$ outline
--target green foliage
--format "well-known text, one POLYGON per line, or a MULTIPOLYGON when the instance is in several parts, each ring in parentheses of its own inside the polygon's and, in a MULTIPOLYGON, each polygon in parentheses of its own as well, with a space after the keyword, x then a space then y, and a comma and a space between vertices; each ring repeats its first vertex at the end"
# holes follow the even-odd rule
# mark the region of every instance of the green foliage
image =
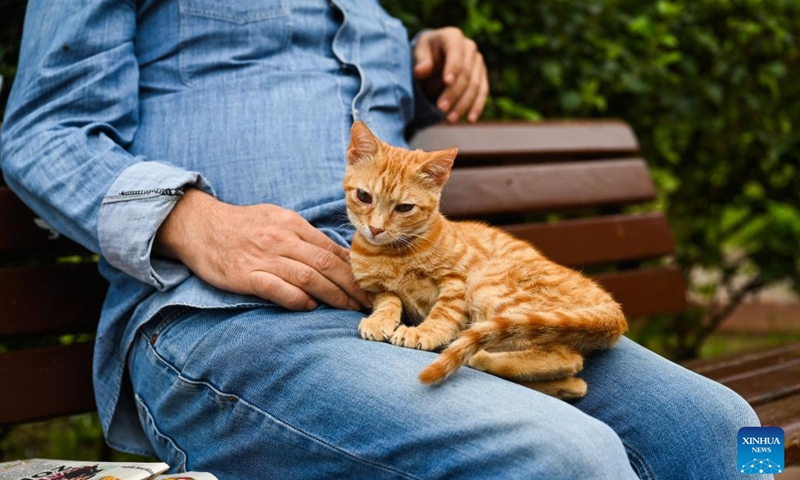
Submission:
POLYGON ((26 458, 47 458, 91 461, 95 460, 128 462, 137 461, 155 461, 150 458, 114 451, 105 445, 99 418, 96 414, 84 414, 50 420, 43 422, 31 423, 0 429, 0 462, 26 458))
MULTIPOLYGON (((642 2, 634 0, 573 0, 482 2, 475 0, 389 0, 384 6, 404 19, 413 33, 423 27, 458 25, 479 44, 490 70, 493 97, 486 112, 493 118, 617 117, 628 121, 635 129, 662 196, 658 204, 668 212, 679 249, 677 260, 687 272, 698 266, 720 273, 713 285, 691 285, 697 294, 714 297, 725 291, 736 300, 778 280, 788 279, 800 290, 800 264, 797 253, 800 243, 800 81, 800 2, 793 0, 691 0, 642 2)), ((695 311, 681 319, 681 323, 659 322, 665 327, 651 338, 672 335, 672 354, 691 355, 729 310, 713 301, 710 311, 699 317, 695 311)))

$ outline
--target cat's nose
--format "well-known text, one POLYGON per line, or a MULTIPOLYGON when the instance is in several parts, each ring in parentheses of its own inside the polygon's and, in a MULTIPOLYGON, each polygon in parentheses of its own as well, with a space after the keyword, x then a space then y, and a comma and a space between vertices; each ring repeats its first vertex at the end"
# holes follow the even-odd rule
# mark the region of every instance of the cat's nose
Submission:
POLYGON ((379 229, 372 226, 369 226, 369 229, 373 236, 374 237, 378 235, 383 232, 384 232, 384 229, 379 229))

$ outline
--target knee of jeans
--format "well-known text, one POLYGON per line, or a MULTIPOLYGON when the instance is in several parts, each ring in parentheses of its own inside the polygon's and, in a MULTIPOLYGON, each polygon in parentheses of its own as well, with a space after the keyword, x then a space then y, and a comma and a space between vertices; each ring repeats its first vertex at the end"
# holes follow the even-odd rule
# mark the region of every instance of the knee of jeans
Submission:
POLYGON ((631 468, 627 454, 620 438, 610 427, 598 420, 584 423, 571 429, 565 429, 558 434, 551 437, 552 442, 559 447, 551 450, 552 461, 559 466, 559 471, 549 478, 580 479, 609 479, 620 480, 637 478, 631 468))
MULTIPOLYGON (((684 429, 690 429, 695 440, 699 437, 704 437, 707 445, 727 445, 719 439, 735 439, 739 429, 748 426, 760 426, 760 420, 751 406, 738 394, 727 387, 715 382, 708 380, 702 389, 686 393, 687 397, 682 400, 675 399, 668 416, 685 419, 684 429)), ((684 439, 673 439, 678 443, 684 439)))
POLYGON ((529 421, 524 418, 515 419, 514 431, 498 437, 475 432, 476 443, 469 442, 472 447, 458 450, 461 455, 447 457, 447 461, 434 460, 443 469, 442 476, 453 478, 546 478, 550 480, 638 480, 628 460, 627 454, 620 438, 610 427, 596 419, 580 414, 558 416, 559 421, 547 422, 529 421))
POLYGON ((750 404, 738 394, 726 387, 719 385, 714 404, 709 406, 707 420, 711 420, 715 423, 715 427, 720 431, 738 432, 739 428, 747 426, 760 426, 760 421, 756 413, 750 404))

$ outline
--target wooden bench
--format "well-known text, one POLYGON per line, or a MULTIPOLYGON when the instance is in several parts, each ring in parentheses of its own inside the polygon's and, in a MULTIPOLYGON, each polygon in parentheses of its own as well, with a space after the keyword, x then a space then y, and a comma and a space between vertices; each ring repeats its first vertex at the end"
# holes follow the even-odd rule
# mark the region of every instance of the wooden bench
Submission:
MULTIPOLYGON (((418 148, 433 149, 459 145, 458 163, 444 192, 442 206, 448 217, 488 219, 536 245, 555 261, 589 272, 619 300, 629 318, 678 313, 687 308, 684 275, 668 258, 676 249, 664 213, 627 214, 627 207, 653 200, 657 195, 645 161, 638 156, 639 145, 630 127, 619 121, 594 121, 590 122, 500 123, 435 127, 422 132, 413 142, 418 148)), ((0 268, 0 344, 10 351, 0 354, 0 426, 95 410, 91 386, 91 343, 59 344, 59 335, 93 333, 106 287, 93 262, 61 263, 56 259, 68 255, 88 255, 80 247, 37 226, 32 213, 6 188, 0 188, 0 265, 11 263, 10 267, 0 268), (40 391, 46 386, 46 394, 14 394, 40 391)), ((753 404, 765 425, 782 426, 786 431, 786 464, 800 464, 800 354, 800 344, 761 353, 695 364, 695 370, 732 387, 753 404)))

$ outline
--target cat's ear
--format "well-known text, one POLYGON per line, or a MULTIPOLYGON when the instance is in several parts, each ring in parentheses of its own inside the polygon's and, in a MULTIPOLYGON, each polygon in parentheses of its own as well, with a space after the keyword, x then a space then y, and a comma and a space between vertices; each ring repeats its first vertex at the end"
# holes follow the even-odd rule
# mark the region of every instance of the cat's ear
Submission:
POLYGON ((377 138, 364 123, 360 121, 356 121, 351 128, 350 139, 350 143, 347 152, 347 156, 349 165, 355 165, 361 161, 373 158, 378 153, 380 146, 377 138))
POLYGON ((458 151, 458 147, 451 147, 445 150, 428 153, 431 158, 424 163, 420 170, 424 176, 434 181, 436 185, 441 187, 447 182, 455 159, 458 151))

